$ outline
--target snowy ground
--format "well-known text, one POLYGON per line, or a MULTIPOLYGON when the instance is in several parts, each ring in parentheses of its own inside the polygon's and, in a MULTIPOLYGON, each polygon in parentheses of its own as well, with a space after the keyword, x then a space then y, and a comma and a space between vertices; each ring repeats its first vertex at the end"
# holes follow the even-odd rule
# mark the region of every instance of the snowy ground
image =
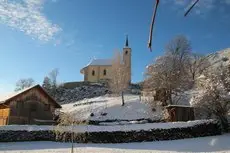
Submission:
POLYGON ((116 119, 123 120, 132 120, 144 118, 148 118, 157 120, 161 118, 161 108, 156 108, 156 112, 152 112, 152 111, 151 107, 147 104, 143 102, 140 102, 139 97, 140 96, 132 95, 126 95, 125 98, 125 106, 121 106, 121 97, 107 97, 105 96, 88 99, 81 100, 74 103, 62 105, 63 109, 61 109, 65 112, 70 112, 75 114, 76 118, 76 119, 81 120, 112 120, 116 119), (105 116, 101 115, 103 113, 108 113, 105 116), (91 113, 95 114, 93 115, 95 116, 90 116, 91 113))
MULTIPOLYGON (((226 135, 206 137, 179 140, 167 141, 152 142, 134 143, 112 144, 74 144, 74 152, 77 153, 146 153, 165 152, 169 153, 180 152, 221 152, 223 153, 230 152, 230 134, 224 134, 226 135)), ((0 153, 69 153, 71 144, 69 143, 44 142, 16 142, 14 143, 0 143, 0 153)))

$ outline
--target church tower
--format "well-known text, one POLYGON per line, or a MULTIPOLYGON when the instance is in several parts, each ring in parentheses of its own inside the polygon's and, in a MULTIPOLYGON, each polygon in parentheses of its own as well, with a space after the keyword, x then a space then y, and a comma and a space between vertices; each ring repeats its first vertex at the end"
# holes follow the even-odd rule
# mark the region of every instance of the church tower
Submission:
POLYGON ((127 68, 128 78, 130 84, 131 82, 131 51, 132 51, 130 47, 129 48, 128 34, 126 37, 125 47, 123 49, 123 62, 127 68))

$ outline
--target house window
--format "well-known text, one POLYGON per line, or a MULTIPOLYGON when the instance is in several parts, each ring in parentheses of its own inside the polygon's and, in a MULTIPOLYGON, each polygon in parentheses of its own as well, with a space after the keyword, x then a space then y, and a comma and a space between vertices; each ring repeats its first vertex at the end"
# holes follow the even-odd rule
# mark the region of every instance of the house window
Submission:
POLYGON ((104 69, 103 74, 105 76, 107 72, 106 69, 104 69))
POLYGON ((95 74, 95 71, 93 69, 92 71, 92 76, 96 75, 95 74))
POLYGON ((45 111, 49 111, 50 109, 50 104, 45 104, 44 109, 45 111))

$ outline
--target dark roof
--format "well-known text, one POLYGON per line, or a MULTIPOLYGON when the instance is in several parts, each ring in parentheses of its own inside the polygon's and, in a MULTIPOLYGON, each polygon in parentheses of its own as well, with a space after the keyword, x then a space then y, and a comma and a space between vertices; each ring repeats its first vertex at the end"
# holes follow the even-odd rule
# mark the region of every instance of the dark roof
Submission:
POLYGON ((38 88, 41 92, 47 96, 52 103, 54 103, 56 108, 61 108, 60 104, 58 104, 58 102, 49 95, 39 84, 37 85, 35 85, 25 89, 21 90, 17 92, 15 92, 8 94, 0 96, 0 104, 5 104, 15 98, 19 96, 24 93, 25 93, 34 88, 38 88))

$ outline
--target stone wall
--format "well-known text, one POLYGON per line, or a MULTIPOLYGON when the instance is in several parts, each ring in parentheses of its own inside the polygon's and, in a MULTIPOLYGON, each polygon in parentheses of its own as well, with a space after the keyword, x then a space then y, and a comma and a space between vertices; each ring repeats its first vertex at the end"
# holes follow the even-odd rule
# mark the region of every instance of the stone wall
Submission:
MULTIPOLYGON (((218 135, 222 133, 218 123, 216 121, 212 122, 204 123, 190 127, 179 128, 163 129, 153 129, 146 131, 143 130, 139 131, 130 131, 126 132, 122 131, 106 132, 96 132, 74 133, 74 142, 83 143, 116 143, 139 142, 150 141, 171 140, 189 138, 218 135)), ((67 142, 71 142, 71 133, 67 132, 61 133, 57 131, 0 131, 0 142, 4 142, 27 141, 54 141, 67 142)))

